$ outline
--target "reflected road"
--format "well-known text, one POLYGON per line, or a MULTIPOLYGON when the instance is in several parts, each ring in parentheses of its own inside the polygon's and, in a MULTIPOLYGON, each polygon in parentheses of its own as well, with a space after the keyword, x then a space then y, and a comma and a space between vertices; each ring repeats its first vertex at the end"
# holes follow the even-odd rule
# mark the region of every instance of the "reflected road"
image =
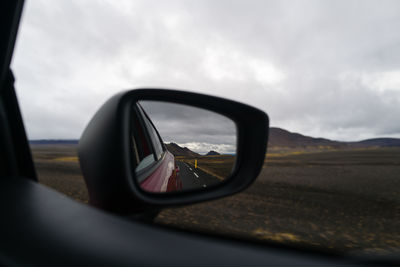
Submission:
POLYGON ((199 169, 200 168, 195 169, 194 166, 185 162, 180 161, 176 161, 176 163, 180 170, 179 175, 180 178, 182 182, 182 190, 192 190, 197 189, 204 188, 208 186, 217 184, 221 182, 219 179, 214 176, 207 173, 199 169))

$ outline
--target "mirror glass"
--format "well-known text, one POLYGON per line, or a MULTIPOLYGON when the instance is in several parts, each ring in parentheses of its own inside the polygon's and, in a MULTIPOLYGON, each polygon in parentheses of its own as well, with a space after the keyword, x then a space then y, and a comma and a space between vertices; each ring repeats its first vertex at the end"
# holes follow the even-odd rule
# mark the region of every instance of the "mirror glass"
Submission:
POLYGON ((214 112, 190 106, 166 102, 152 101, 141 101, 132 105, 131 114, 131 146, 134 176, 143 191, 157 193, 205 189, 218 184, 229 178, 234 166, 236 157, 236 125, 231 119, 214 112))

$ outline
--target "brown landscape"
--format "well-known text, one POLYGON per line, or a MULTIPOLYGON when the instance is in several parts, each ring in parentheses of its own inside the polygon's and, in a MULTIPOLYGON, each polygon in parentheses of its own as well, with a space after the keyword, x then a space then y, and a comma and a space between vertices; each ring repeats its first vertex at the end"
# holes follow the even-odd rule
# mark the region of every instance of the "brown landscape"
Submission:
POLYGON ((388 253, 400 251, 400 231, 399 227, 400 215, 400 148, 371 148, 361 149, 311 152, 295 151, 272 155, 266 159, 263 170, 253 185, 242 193, 223 199, 183 208, 163 211, 157 218, 157 222, 183 228, 194 228, 206 232, 212 231, 221 234, 234 235, 245 238, 252 238, 294 245, 333 249, 334 251, 361 253, 388 253))
MULTIPOLYGON (((203 232, 276 242, 290 245, 314 247, 344 252, 385 254, 400 251, 400 147, 343 148, 322 147, 310 149, 303 148, 299 149, 283 147, 272 149, 268 153, 261 173, 254 184, 242 193, 222 199, 184 207, 164 210, 154 219, 157 224, 203 232)), ((80 171, 76 153, 76 145, 31 145, 40 182, 71 197, 80 202, 87 203, 88 196, 85 184, 80 171)), ((232 157, 217 156, 220 164, 225 157, 227 164, 232 164, 232 157)))
POLYGON ((37 145, 31 145, 34 161, 39 182, 71 197, 78 201, 86 203, 88 202, 88 194, 78 161, 77 154, 77 145, 69 144, 70 145, 50 144, 41 144, 37 145))

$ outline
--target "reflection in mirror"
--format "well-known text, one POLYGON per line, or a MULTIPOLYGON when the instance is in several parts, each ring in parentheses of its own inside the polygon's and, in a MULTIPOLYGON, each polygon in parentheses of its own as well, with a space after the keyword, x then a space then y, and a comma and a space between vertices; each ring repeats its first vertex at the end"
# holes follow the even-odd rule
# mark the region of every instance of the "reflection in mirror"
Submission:
POLYGON ((235 163, 236 153, 236 127, 234 122, 225 116, 206 110, 190 106, 172 103, 155 101, 141 101, 133 105, 131 112, 131 141, 134 176, 142 190, 153 193, 157 193, 203 189, 219 184, 228 178, 231 174, 235 163))

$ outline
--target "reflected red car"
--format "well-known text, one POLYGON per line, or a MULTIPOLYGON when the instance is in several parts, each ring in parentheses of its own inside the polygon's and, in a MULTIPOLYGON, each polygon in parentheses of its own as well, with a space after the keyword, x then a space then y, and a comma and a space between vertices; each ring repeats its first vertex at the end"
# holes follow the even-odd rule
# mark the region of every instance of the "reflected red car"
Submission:
POLYGON ((141 188, 146 191, 151 192, 165 192, 178 191, 182 189, 182 182, 179 177, 179 167, 176 166, 175 160, 173 154, 166 150, 164 158, 159 166, 145 179, 140 183, 141 188))
POLYGON ((133 157, 136 161, 135 175, 140 185, 140 188, 148 192, 158 193, 163 192, 170 192, 182 190, 182 182, 179 176, 179 167, 176 165, 174 155, 168 151, 157 130, 147 114, 139 104, 138 104, 133 108, 134 116, 131 133, 133 157))

